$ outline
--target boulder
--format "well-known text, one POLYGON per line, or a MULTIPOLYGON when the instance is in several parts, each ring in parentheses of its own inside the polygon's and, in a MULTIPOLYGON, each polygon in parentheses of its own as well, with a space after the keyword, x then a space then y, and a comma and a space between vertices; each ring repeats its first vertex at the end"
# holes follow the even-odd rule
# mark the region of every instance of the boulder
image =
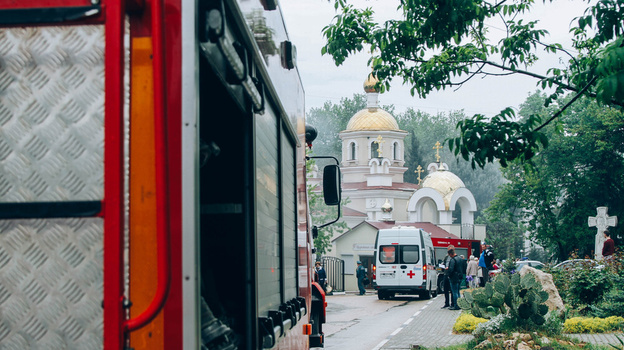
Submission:
POLYGON ((544 290, 549 294, 549 299, 544 303, 549 307, 549 311, 556 311, 561 316, 565 310, 563 302, 553 281, 552 275, 539 270, 529 266, 525 266, 519 272, 521 276, 523 276, 528 273, 534 275, 535 279, 540 282, 544 290))

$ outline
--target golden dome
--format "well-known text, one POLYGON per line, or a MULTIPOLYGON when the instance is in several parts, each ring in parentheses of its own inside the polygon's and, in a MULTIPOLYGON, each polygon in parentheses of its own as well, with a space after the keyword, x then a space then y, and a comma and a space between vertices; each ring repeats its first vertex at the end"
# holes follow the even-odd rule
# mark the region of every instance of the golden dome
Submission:
POLYGON ((447 211, 450 204, 450 200, 456 190, 465 186, 462 180, 456 175, 451 172, 444 169, 438 169, 438 170, 426 176, 422 182, 421 188, 431 188, 439 192, 442 196, 444 200, 447 211))
POLYGON ((377 88, 376 87, 377 82, 378 84, 378 79, 372 74, 374 73, 370 73, 367 78, 363 85, 365 93, 377 93, 379 92, 377 88))
POLYGON ((356 113, 349 121, 345 131, 370 131, 368 130, 383 131, 389 130, 396 131, 400 131, 398 124, 393 116, 380 108, 365 108, 356 113))

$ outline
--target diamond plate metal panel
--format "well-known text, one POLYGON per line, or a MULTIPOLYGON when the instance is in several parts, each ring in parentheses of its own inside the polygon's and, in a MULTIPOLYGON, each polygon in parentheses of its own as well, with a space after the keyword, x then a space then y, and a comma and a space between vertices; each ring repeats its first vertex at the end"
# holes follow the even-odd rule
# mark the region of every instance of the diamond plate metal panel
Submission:
POLYGON ((103 298, 103 220, 99 218, 86 219, 12 220, 0 220, 0 350, 49 349, 103 349, 103 310, 101 305, 103 298))
POLYGON ((101 200, 103 196, 104 98, 104 26, 91 26, 0 28, 0 202, 34 202, 74 200, 101 200))

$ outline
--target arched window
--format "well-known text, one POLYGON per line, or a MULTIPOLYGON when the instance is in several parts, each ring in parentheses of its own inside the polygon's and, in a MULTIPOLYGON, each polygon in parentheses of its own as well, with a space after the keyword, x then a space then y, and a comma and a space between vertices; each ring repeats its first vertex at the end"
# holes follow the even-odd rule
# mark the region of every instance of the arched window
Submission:
POLYGON ((394 142, 393 145, 393 158, 394 160, 398 160, 399 158, 399 149, 398 151, 399 146, 398 142, 394 142))
POLYGON ((378 143, 374 142, 372 142, 371 145, 371 159, 374 158, 380 157, 378 153, 379 145, 378 143))
POLYGON ((356 146, 355 142, 353 142, 350 144, 350 148, 349 152, 350 156, 349 159, 351 160, 355 160, 356 158, 356 146))

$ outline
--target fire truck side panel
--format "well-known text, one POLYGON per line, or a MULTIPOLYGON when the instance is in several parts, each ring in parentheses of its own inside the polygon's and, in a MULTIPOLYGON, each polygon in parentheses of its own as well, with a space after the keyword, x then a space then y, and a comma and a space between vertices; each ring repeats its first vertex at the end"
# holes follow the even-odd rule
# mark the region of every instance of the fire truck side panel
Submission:
POLYGON ((198 11, 196 1, 182 1, 181 12, 181 31, 182 45, 181 56, 182 91, 181 95, 182 121, 182 216, 182 270, 183 320, 184 326, 182 330, 183 340, 182 349, 199 349, 201 344, 200 295, 199 271, 200 265, 200 232, 199 221, 200 215, 199 182, 199 82, 199 65, 200 55, 197 34, 197 25, 198 11))
POLYGON ((104 191, 104 26, 30 27, 2 28, 0 38, 2 69, 0 73, 2 82, 0 97, 0 170, 0 262, 0 312, 2 319, 0 342, 6 349, 43 348, 84 348, 99 349, 103 347, 103 269, 104 219, 92 217, 100 212, 104 191))
MULTIPOLYGON (((132 45, 130 87, 131 98, 130 125, 130 169, 129 176, 130 206, 129 211, 130 241, 137 244, 129 244, 129 287, 129 297, 132 302, 130 317, 136 317, 146 309, 154 297, 159 277, 153 273, 157 263, 157 241, 154 233, 157 229, 157 224, 153 218, 157 216, 156 205, 155 142, 154 120, 153 77, 152 57, 153 53, 151 37, 132 37, 132 45)), ((130 333, 130 346, 136 349, 162 349, 164 340, 164 314, 160 313, 151 323, 142 328, 130 333)))
POLYGON ((307 349, 313 343, 322 345, 325 314, 324 295, 317 289, 312 304, 312 248, 306 188, 304 93, 280 10, 266 1, 205 0, 85 1, 62 2, 35 0, 20 7, 0 0, 0 87, 0 315, 0 343, 8 349, 53 348, 122 350, 127 345, 135 349, 185 349, 212 348, 215 339, 237 345, 238 349, 307 349), (19 23, 32 17, 36 23, 19 23), (66 19, 78 13, 78 20, 66 19))
MULTIPOLYGON (((159 108, 166 110, 164 129, 164 143, 157 146, 157 155, 160 151, 168 156, 164 159, 165 182, 168 196, 164 199, 168 200, 168 224, 170 249, 171 283, 167 300, 163 310, 166 320, 164 337, 165 341, 165 349, 171 349, 180 348, 184 342, 182 336, 185 325, 182 312, 183 306, 182 286, 184 277, 182 271, 183 252, 182 213, 182 98, 182 36, 181 0, 164 0, 162 7, 162 21, 156 25, 164 37, 163 48, 165 57, 164 62, 164 89, 165 93, 164 100, 158 99, 158 87, 155 88, 155 102, 159 108)), ((190 5, 191 1, 184 2, 190 5)), ((189 327, 196 326, 192 323, 189 327)))

